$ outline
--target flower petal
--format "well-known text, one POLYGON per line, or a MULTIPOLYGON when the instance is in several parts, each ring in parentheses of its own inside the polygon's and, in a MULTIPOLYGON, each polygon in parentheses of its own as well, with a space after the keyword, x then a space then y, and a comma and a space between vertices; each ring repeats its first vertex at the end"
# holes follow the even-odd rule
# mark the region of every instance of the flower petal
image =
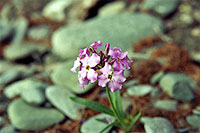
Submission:
POLYGON ((89 57, 88 61, 88 65, 91 67, 95 67, 98 63, 99 65, 100 59, 100 57, 95 53, 93 53, 91 57, 89 57))
POLYGON ((124 64, 119 63, 121 62, 115 61, 113 64, 113 69, 116 71, 124 70, 125 69, 123 65, 124 64))
POLYGON ((106 62, 104 67, 100 69, 100 72, 104 74, 105 75, 111 74, 112 73, 112 69, 111 65, 110 65, 106 62))
POLYGON ((113 73, 113 77, 114 79, 113 80, 119 83, 123 83, 126 79, 123 74, 124 70, 120 70, 122 71, 116 71, 113 73))
POLYGON ((71 71, 73 72, 76 72, 76 69, 80 66, 81 62, 80 64, 80 59, 81 58, 77 57, 77 60, 74 61, 74 65, 72 69, 71 67, 71 71))
POLYGON ((105 87, 106 85, 109 81, 105 75, 102 75, 98 76, 98 85, 102 87, 105 87))
POLYGON ((92 83, 96 81, 97 79, 98 74, 95 70, 91 69, 90 69, 87 74, 87 77, 92 83))
POLYGON ((122 84, 119 83, 115 81, 112 81, 108 83, 108 86, 111 90, 113 92, 117 91, 117 90, 122 88, 122 84))

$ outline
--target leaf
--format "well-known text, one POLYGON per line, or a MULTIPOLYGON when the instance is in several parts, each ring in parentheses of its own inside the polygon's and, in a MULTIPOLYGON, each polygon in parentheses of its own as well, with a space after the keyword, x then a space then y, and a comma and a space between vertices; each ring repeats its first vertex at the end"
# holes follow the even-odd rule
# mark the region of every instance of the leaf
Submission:
POLYGON ((115 121, 109 124, 103 129, 98 133, 102 133, 110 127, 113 126, 117 126, 118 124, 119 123, 115 121))
POLYGON ((105 120, 97 118, 96 119, 96 120, 103 123, 108 124, 105 120))
POLYGON ((86 106, 87 107, 99 112, 104 113, 109 115, 114 116, 114 115, 113 111, 108 108, 108 107, 103 105, 96 102, 81 98, 75 97, 70 97, 70 99, 78 103, 86 106))
POLYGON ((131 129, 133 126, 137 121, 141 115, 141 112, 139 111, 137 111, 132 118, 132 119, 127 129, 129 130, 127 131, 131 130, 131 129))
POLYGON ((120 118, 120 119, 124 121, 124 114, 122 106, 121 98, 120 94, 120 90, 117 90, 117 91, 113 93, 111 91, 111 96, 113 101, 114 107, 115 107, 120 118))

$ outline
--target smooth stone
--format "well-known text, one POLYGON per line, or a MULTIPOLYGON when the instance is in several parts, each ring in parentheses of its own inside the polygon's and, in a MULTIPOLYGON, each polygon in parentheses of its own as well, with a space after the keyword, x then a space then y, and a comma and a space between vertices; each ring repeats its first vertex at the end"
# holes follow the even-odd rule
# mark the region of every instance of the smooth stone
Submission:
POLYGON ((11 64, 11 63, 4 60, 0 60, 0 74, 2 74, 2 73, 7 71, 11 69, 12 67, 13 69, 13 64, 11 64))
POLYGON ((70 92, 66 89, 61 87, 53 86, 51 86, 46 89, 45 94, 47 98, 55 107, 61 111, 67 116, 71 119, 76 120, 80 119, 81 117, 81 115, 79 111, 80 109, 84 109, 82 108, 84 107, 79 104, 74 102, 70 99, 71 95, 72 97, 76 96, 70 92))
POLYGON ((26 80, 22 80, 14 83, 10 85, 5 88, 3 93, 4 93, 7 98, 13 98, 18 95, 20 95, 23 91, 25 89, 45 89, 48 85, 44 83, 37 81, 33 79, 24 79, 26 80))
POLYGON ((156 108, 169 111, 176 111, 178 106, 178 102, 173 100, 158 100, 154 102, 153 101, 153 106, 156 108))
POLYGON ((156 12, 162 16, 164 17, 168 15, 174 11, 177 7, 180 1, 181 0, 146 0, 142 3, 141 7, 144 9, 148 10, 152 10, 156 12))
POLYGON ((198 115, 190 115, 186 117, 186 121, 191 125, 196 128, 200 128, 200 116, 198 115))
POLYGON ((50 34, 50 27, 46 25, 41 25, 37 26, 30 28, 28 32, 28 36, 30 39, 39 40, 44 40, 49 38, 50 34))
POLYGON ((163 71, 159 71, 161 72, 158 72, 152 76, 150 80, 151 84, 153 84, 153 85, 159 82, 160 79, 164 76, 164 72, 163 71))
POLYGON ((129 81, 128 81, 123 84, 124 87, 130 87, 136 85, 138 82, 139 81, 134 79, 129 81))
POLYGON ((66 10, 67 8, 71 8, 69 7, 77 0, 52 0, 54 1, 50 1, 44 8, 42 12, 43 16, 44 16, 52 20, 57 21, 64 21, 66 17, 65 9, 66 10))
POLYGON ((6 126, 1 129, 0 128, 0 133, 17 133, 14 128, 10 125, 8 126, 6 126))
POLYGON ((192 88, 194 81, 193 79, 184 74, 180 73, 169 73, 165 75, 161 78, 159 84, 163 91, 167 93, 170 96, 174 98, 184 102, 191 101, 193 98, 194 100, 193 88, 192 88))
POLYGON ((23 76, 22 72, 16 69, 12 69, 10 70, 9 70, 0 75, 0 85, 5 85, 9 83, 19 79, 23 77, 23 76))
POLYGON ((160 90, 161 89, 155 88, 151 91, 151 97, 154 98, 161 96, 161 94, 162 94, 160 90))
POLYGON ((142 123, 144 123, 145 132, 148 133, 176 133, 176 130, 169 120, 165 119, 167 118, 157 117, 151 118, 147 117, 143 117, 140 119, 142 123))
POLYGON ((132 103, 130 99, 126 98, 123 98, 121 99, 122 103, 122 107, 124 112, 128 112, 133 103, 132 103))
POLYGON ((44 103, 45 99, 44 92, 41 92, 43 91, 39 88, 24 88, 21 93, 21 95, 20 93, 22 99, 28 103, 35 105, 39 105, 43 103, 44 103))
MULTIPOLYGON (((105 119, 105 118, 110 121, 112 122, 114 121, 114 117, 104 114, 101 114, 97 115, 93 117, 92 117, 87 120, 81 125, 81 130, 80 128, 81 133, 92 133, 96 132, 95 133, 99 132, 107 126, 108 124, 97 121, 96 119, 105 119)), ((104 130, 104 133, 108 133, 111 128, 112 127, 108 128, 105 132, 104 130)))
POLYGON ((26 31, 28 27, 28 20, 24 17, 20 17, 16 19, 14 25, 15 34, 13 39, 12 42, 13 45, 18 44, 20 44, 24 38, 26 31))
POLYGON ((127 89, 127 94, 131 96, 144 96, 150 93, 154 88, 152 86, 146 85, 135 85, 137 86, 133 86, 127 89))
POLYGON ((81 24, 79 24, 67 26, 62 27, 55 32, 52 37, 52 40, 53 52, 61 57, 65 59, 70 58, 76 57, 78 54, 80 49, 88 46, 95 41, 101 40, 104 43, 110 43, 112 47, 119 47, 123 50, 121 51, 126 51, 131 48, 133 44, 140 40, 150 36, 152 36, 156 34, 155 30, 155 27, 162 32, 164 28, 163 22, 159 19, 150 15, 138 13, 128 14, 130 13, 120 13, 122 14, 103 17, 97 17, 93 19, 91 19, 81 24), (142 25, 140 24, 143 23, 142 25), (72 51, 73 48, 73 53, 72 51))
POLYGON ((78 82, 78 73, 74 73, 70 70, 73 66, 74 60, 70 60, 65 63, 61 64, 55 68, 55 69, 51 75, 51 78, 53 82, 55 85, 63 87, 70 90, 72 92, 77 94, 81 94, 86 92, 96 85, 94 84, 89 83, 89 85, 86 85, 84 90, 83 91, 80 87, 80 84, 78 82))
POLYGON ((25 58, 29 56, 37 55, 39 56, 43 54, 48 51, 48 48, 45 46, 41 44, 32 43, 28 42, 30 43, 25 43, 14 45, 15 44, 11 45, 10 45, 5 49, 3 54, 5 58, 12 61, 25 58))
POLYGON ((54 109, 49 109, 37 107, 31 106, 30 105, 25 103, 23 100, 19 99, 17 99, 9 104, 8 109, 8 116, 11 123, 15 128, 22 130, 29 130, 36 131, 45 129, 55 124, 60 122, 64 119, 64 115, 54 109))
POLYGON ((100 9, 98 12, 98 15, 101 16, 106 16, 118 14, 124 11, 125 11, 125 9, 126 5, 124 1, 115 1, 117 2, 113 2, 109 4, 107 4, 101 8, 100 9))
POLYGON ((0 23, 0 32, 1 30, 0 35, 0 42, 9 37, 13 32, 13 26, 9 23, 6 22, 8 21, 3 21, 1 18, 0 23))

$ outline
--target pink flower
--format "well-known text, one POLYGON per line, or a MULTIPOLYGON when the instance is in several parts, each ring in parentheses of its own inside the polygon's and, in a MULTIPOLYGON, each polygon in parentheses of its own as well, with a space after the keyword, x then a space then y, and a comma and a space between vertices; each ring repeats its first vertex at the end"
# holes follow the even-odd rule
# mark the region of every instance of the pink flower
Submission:
POLYGON ((92 68, 95 67, 98 63, 99 65, 100 59, 100 58, 97 54, 93 53, 91 57, 90 55, 90 57, 86 54, 85 58, 84 58, 80 60, 82 64, 81 67, 81 68, 78 74, 79 76, 79 80, 78 80, 81 85, 89 84, 88 83, 90 80, 92 83, 96 81, 97 79, 98 73, 92 68))
POLYGON ((102 46, 102 42, 100 41, 95 41, 94 43, 90 45, 90 48, 92 48, 96 50, 99 49, 97 48, 102 46))
POLYGON ((90 53, 90 50, 93 51, 98 49, 98 47, 102 46, 102 42, 100 41, 97 42, 96 40, 95 42, 91 44, 89 48, 81 49, 80 50, 79 58, 81 58, 81 59, 85 57, 87 54, 89 57, 90 53))
POLYGON ((72 69, 71 67, 71 71, 73 72, 76 72, 77 68, 81 65, 80 60, 79 56, 78 58, 77 56, 77 60, 74 61, 74 65, 72 69))
POLYGON ((117 90, 122 88, 122 84, 126 79, 123 74, 124 71, 122 70, 118 71, 114 71, 113 73, 112 69, 111 65, 110 65, 106 62, 104 67, 100 69, 101 74, 102 73, 99 77, 98 75, 98 85, 102 87, 105 87, 108 83, 108 87, 112 90, 110 91, 115 92, 117 90))
POLYGON ((115 71, 125 70, 124 66, 127 68, 125 69, 130 69, 130 63, 133 61, 129 59, 127 55, 128 55, 128 52, 121 52, 121 49, 116 47, 112 47, 114 48, 110 49, 108 55, 110 55, 112 59, 116 59, 115 60, 113 64, 113 67, 115 71))

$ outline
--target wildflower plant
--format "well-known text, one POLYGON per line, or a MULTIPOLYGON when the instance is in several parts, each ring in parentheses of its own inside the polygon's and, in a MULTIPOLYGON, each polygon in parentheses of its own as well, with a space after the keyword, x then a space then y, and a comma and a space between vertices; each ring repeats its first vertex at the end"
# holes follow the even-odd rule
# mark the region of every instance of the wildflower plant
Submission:
MULTIPOLYGON (((78 81, 80 84, 80 88, 84 89, 84 85, 86 85, 90 83, 98 82, 98 86, 105 87, 110 105, 111 109, 103 105, 96 102, 87 100, 82 98, 75 97, 71 97, 72 100, 81 104, 85 105, 90 108, 99 112, 100 112, 113 116, 116 120, 113 122, 108 124, 101 132, 105 131, 108 128, 112 126, 116 126, 117 127, 122 128, 126 131, 130 131, 135 123, 139 118, 140 116, 140 112, 135 113, 132 117, 128 114, 125 117, 125 113, 123 112, 120 94, 120 90, 122 87, 123 81, 124 83, 126 79, 124 76, 124 70, 126 69, 130 69, 130 63, 133 61, 128 58, 128 52, 122 52, 121 49, 116 47, 110 48, 110 44, 108 42, 105 46, 105 51, 99 51, 98 53, 97 49, 102 46, 102 42, 100 41, 96 41, 88 47, 80 50, 80 54, 74 62, 74 67, 70 70, 73 72, 77 72, 77 68, 79 70, 78 73, 78 81)), ((96 119, 99 121, 106 123, 105 120, 96 119)))

